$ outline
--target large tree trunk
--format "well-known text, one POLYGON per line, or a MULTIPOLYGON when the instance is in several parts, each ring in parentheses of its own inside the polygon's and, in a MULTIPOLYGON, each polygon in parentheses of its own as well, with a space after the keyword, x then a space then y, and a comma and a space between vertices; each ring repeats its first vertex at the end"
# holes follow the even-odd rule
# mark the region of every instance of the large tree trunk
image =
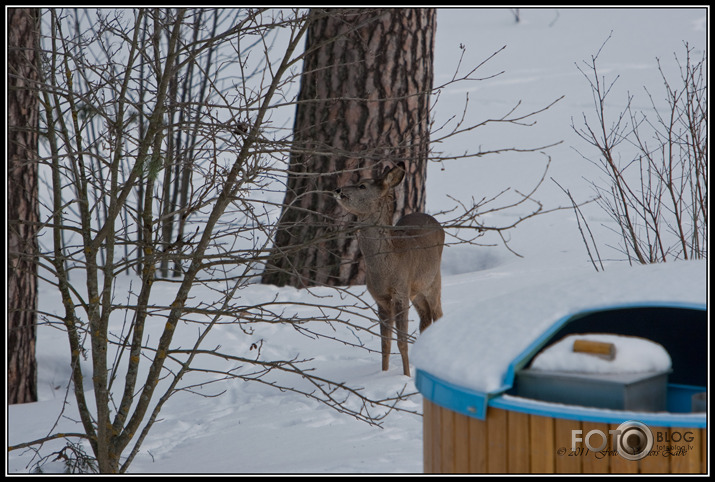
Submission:
POLYGON ((396 191, 395 221, 404 214, 424 210, 425 200, 424 187, 429 146, 429 103, 433 79, 433 49, 436 13, 434 9, 318 9, 312 11, 306 46, 306 54, 294 128, 294 135, 286 194, 271 256, 263 276, 263 283, 301 287, 313 285, 344 285, 364 283, 364 269, 354 234, 345 230, 344 213, 330 195, 339 186, 372 177, 375 171, 400 161, 405 161, 407 172, 403 188, 396 191))
POLYGON ((36 87, 38 60, 36 49, 39 41, 40 9, 20 9, 10 8, 7 12, 8 58, 7 153, 8 185, 7 189, 8 245, 8 282, 7 361, 8 404, 37 401, 35 347, 37 287, 36 266, 37 244, 36 234, 39 217, 37 193, 37 161, 39 106, 36 87))

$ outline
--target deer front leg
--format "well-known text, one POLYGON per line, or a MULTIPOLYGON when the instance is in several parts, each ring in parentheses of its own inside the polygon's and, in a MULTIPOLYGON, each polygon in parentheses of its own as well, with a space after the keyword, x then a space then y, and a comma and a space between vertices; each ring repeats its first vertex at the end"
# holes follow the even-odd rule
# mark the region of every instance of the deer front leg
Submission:
POLYGON ((394 309, 396 323, 396 327, 398 343, 398 347, 402 358, 403 370, 404 375, 410 376, 410 372, 408 354, 408 316, 409 304, 407 296, 395 298, 394 309))
POLYGON ((386 372, 389 368, 389 362, 391 347, 392 331, 392 327, 394 320, 392 316, 392 310, 389 303, 378 303, 378 313, 380 324, 381 345, 382 361, 382 370, 386 372))

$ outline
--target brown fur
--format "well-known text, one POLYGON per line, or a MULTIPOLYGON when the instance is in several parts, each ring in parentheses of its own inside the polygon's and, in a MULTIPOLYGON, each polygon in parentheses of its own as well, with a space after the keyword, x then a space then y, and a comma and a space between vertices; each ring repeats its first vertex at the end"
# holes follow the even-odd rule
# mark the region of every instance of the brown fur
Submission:
POLYGON ((420 333, 442 316, 440 265, 445 236, 444 230, 433 217, 423 213, 412 213, 401 218, 395 226, 391 226, 394 209, 393 190, 404 178, 404 163, 377 178, 363 181, 356 185, 339 188, 334 193, 337 200, 344 209, 356 215, 362 226, 358 234, 358 244, 365 259, 368 290, 377 303, 381 327, 382 349, 382 370, 388 370, 392 332, 396 326, 398 346, 402 358, 404 375, 410 375, 408 355, 408 317, 409 301, 413 303, 420 317, 420 333))

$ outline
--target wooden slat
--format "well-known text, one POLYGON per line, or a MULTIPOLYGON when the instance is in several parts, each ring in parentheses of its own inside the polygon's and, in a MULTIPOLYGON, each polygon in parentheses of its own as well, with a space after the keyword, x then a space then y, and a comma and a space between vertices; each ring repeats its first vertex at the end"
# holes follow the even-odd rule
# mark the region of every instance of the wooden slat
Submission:
POLYGON ((591 447, 598 448, 605 442, 605 446, 601 451, 606 451, 611 448, 609 433, 609 428, 608 424, 591 422, 582 422, 582 432, 583 444, 585 451, 580 454, 582 466, 582 473, 609 473, 609 461, 610 457, 606 454, 593 451, 586 446, 587 437, 591 431, 599 431, 601 432, 592 434, 588 440, 591 447), (605 435, 602 438, 601 434, 605 435))
POLYGON ((529 421, 530 425, 529 429, 530 451, 530 473, 553 473, 555 470, 555 460, 557 448, 554 443, 554 423, 553 418, 549 417, 534 415, 529 415, 529 421))
POLYGON ((528 473, 530 465, 529 432, 529 414, 512 411, 508 411, 507 416, 507 426, 508 430, 507 443, 507 469, 509 473, 528 473))
POLYGON ((432 473, 441 473, 441 431, 439 428, 441 407, 433 403, 432 408, 432 414, 431 421, 432 425, 431 429, 432 437, 432 450, 431 457, 432 473))
POLYGON ((500 409, 488 408, 487 413, 487 473, 507 473, 507 411, 500 409))
MULTIPOLYGON (((670 473, 670 461, 671 457, 664 455, 662 450, 657 450, 659 446, 665 445, 665 442, 655 442, 653 450, 649 455, 639 461, 639 473, 650 473, 661 474, 670 473)), ((670 430, 666 427, 649 427, 654 436, 659 432, 665 433, 667 434, 670 430)))
POLYGON ((424 421, 424 430, 427 434, 425 446, 424 462, 425 466, 425 472, 430 473, 439 473, 440 469, 440 432, 439 428, 440 424, 440 412, 441 408, 437 405, 425 400, 426 411, 424 421))
POLYGON ((423 398, 423 469, 424 473, 433 473, 432 456, 433 446, 432 421, 433 413, 433 405, 427 398, 423 398))
POLYGON ((670 466, 671 473, 700 473, 701 467, 701 451, 702 443, 700 439, 701 435, 699 429, 679 428, 671 428, 669 432, 672 449, 672 458, 670 462, 670 466))
MULTIPOLYGON (((555 467, 557 473, 581 473, 581 457, 576 453, 572 452, 572 430, 581 429, 581 423, 577 421, 554 418, 554 438, 556 450, 562 455, 557 455, 555 467)), ((577 451, 583 444, 577 444, 577 451)))
POLYGON ((707 433, 705 428, 699 430, 700 434, 701 446, 701 464, 700 473, 707 474, 707 433))
POLYGON ((469 419, 471 418, 464 415, 455 413, 454 420, 454 469, 455 473, 469 473, 469 457, 470 453, 469 446, 469 419))
POLYGON ((651 454, 638 461, 639 465, 639 472, 646 474, 665 474, 670 473, 669 457, 665 457, 659 454, 651 454))
POLYGON ((471 473, 487 473, 488 438, 487 421, 469 417, 469 467, 468 471, 471 473))
MULTIPOLYGON (((609 469, 610 473, 627 474, 638 473, 639 467, 638 461, 631 461, 611 452, 609 463, 609 469)), ((617 430, 620 424, 609 424, 609 430, 617 430)), ((612 452, 616 450, 613 444, 613 437, 610 440, 609 448, 612 452)))
POLYGON ((455 427, 454 423, 455 413, 450 410, 440 407, 440 457, 440 462, 439 473, 455 473, 454 461, 455 451, 454 441, 455 427))

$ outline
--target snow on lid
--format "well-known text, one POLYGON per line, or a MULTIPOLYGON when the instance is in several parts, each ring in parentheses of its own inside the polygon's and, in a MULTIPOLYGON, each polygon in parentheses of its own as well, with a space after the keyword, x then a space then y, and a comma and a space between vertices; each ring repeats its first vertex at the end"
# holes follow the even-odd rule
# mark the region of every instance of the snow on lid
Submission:
POLYGON ((534 370, 602 374, 657 372, 664 372, 671 369, 671 358, 663 346, 650 340, 638 337, 609 334, 574 334, 566 337, 542 350, 531 362, 530 368, 534 370), (574 351, 574 343, 577 339, 612 344, 614 348, 613 359, 588 353, 574 351))
POLYGON ((627 306, 705 305, 707 297, 706 287, 707 269, 706 261, 687 261, 644 266, 610 268, 606 271, 587 275, 565 277, 544 273, 543 284, 511 292, 505 292, 485 300, 481 299, 476 291, 480 277, 488 274, 476 272, 469 278, 460 279, 460 285, 452 288, 466 291, 464 283, 473 282, 475 289, 473 293, 460 299, 460 303, 443 306, 445 316, 420 335, 412 350, 411 360, 418 369, 437 379, 474 391, 487 394, 502 392, 511 381, 506 380, 507 374, 514 361, 557 323, 562 323, 572 315, 580 312, 627 306))

